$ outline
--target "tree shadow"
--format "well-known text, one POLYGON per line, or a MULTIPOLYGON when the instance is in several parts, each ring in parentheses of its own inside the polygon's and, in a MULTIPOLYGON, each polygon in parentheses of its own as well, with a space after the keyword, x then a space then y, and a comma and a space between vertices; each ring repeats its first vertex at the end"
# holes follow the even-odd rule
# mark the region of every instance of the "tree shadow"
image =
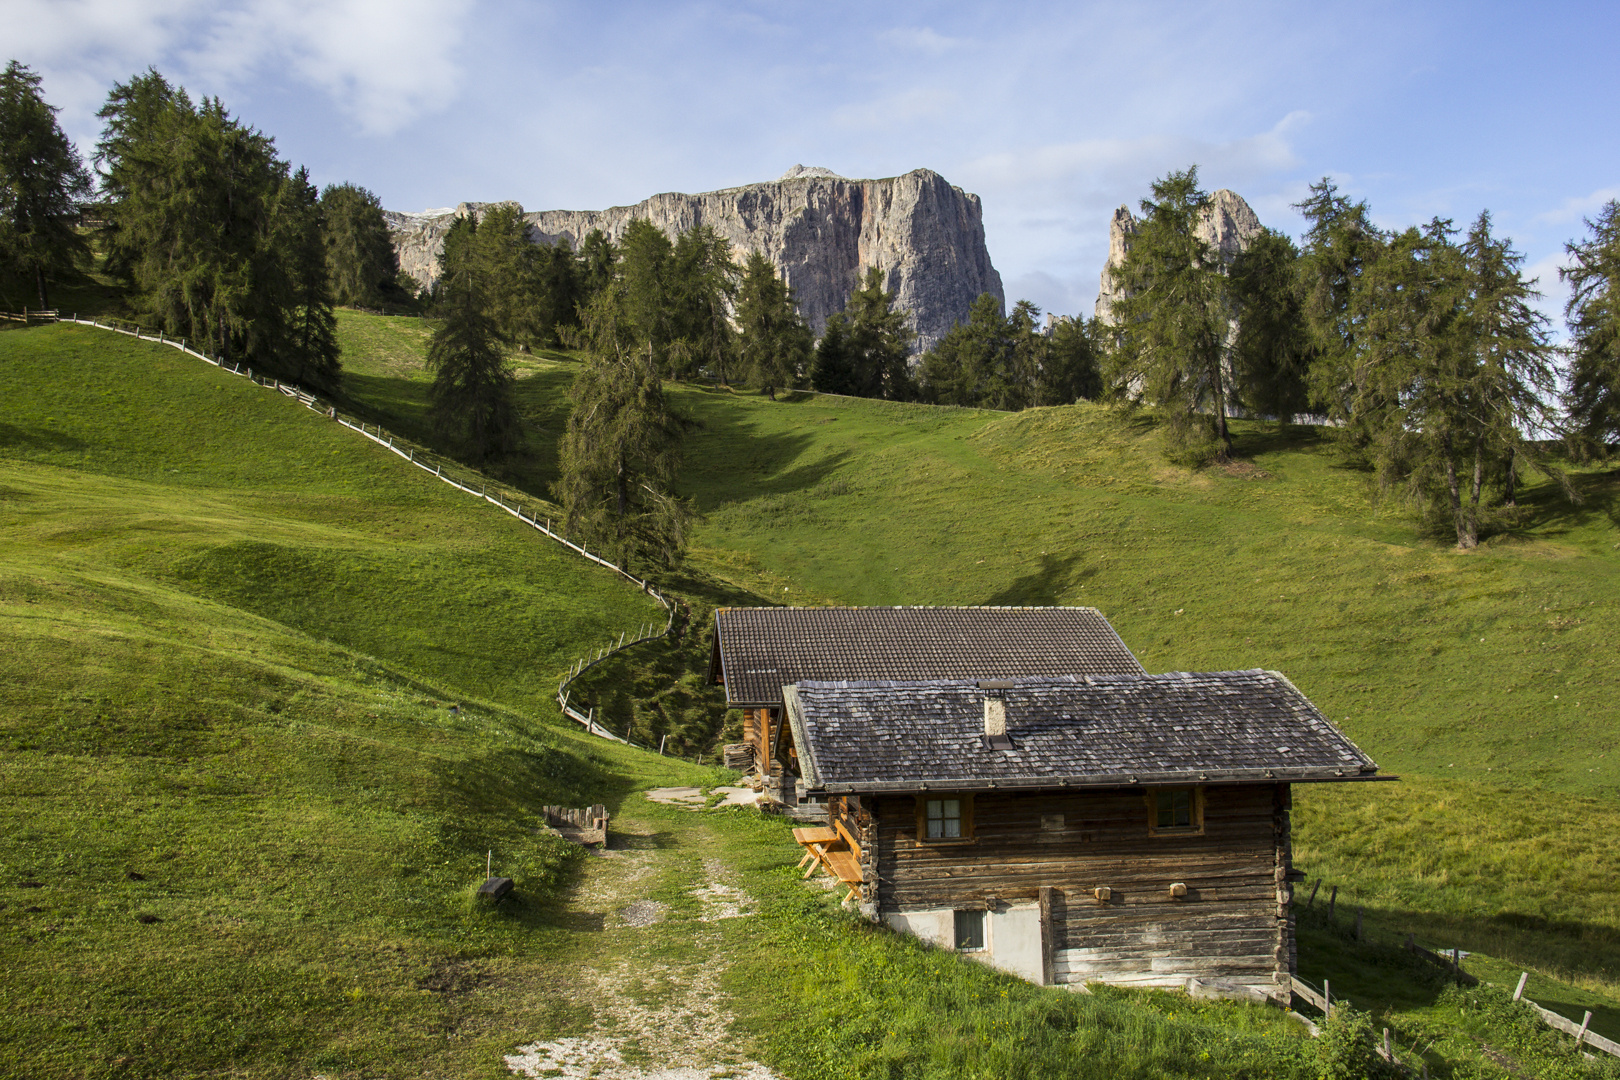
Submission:
POLYGON ((0 447, 12 448, 38 452, 72 452, 84 450, 88 444, 81 439, 44 428, 26 429, 0 422, 0 447))
POLYGON ((1016 579, 1006 587, 978 602, 987 606, 1050 606, 1059 603, 1064 593, 1071 591, 1078 582, 1091 578, 1098 572, 1095 567, 1080 568, 1085 556, 1081 553, 1065 555, 1048 554, 1040 556, 1040 568, 1016 579))

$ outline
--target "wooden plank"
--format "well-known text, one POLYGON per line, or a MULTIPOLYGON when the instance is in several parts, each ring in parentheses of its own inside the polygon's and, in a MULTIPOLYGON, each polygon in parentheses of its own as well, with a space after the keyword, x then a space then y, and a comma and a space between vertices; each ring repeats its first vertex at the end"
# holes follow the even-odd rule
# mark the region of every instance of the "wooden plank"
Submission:
POLYGON ((1328 1010, 1328 1004, 1323 995, 1296 977, 1290 976, 1290 987, 1292 992, 1320 1011, 1325 1015, 1328 1010))
POLYGON ((842 882, 846 884, 857 884, 863 882, 863 874, 852 852, 845 851, 828 851, 825 855, 825 861, 832 873, 842 882))
POLYGON ((862 849, 859 842, 845 825, 841 816, 835 820, 836 830, 848 844, 856 859, 860 858, 862 854, 862 849))

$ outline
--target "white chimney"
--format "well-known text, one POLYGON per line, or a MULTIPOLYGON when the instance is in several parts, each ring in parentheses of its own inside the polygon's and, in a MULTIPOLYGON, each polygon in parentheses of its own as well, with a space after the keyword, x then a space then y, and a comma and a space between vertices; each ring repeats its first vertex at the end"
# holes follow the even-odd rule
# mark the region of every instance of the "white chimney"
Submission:
POLYGON ((983 734, 986 745, 994 749, 1011 749, 1012 745, 1007 729, 1005 691, 1016 685, 1009 681, 981 681, 976 685, 984 692, 983 705, 983 734))

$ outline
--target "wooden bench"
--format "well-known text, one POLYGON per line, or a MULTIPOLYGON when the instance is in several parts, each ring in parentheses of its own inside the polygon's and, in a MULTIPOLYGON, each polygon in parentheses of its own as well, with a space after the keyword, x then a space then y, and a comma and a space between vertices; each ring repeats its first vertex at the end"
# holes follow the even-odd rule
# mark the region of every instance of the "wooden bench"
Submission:
POLYGON ((835 829, 823 827, 802 827, 792 829, 795 841, 805 847, 806 851, 797 866, 801 868, 808 864, 810 868, 805 877, 811 877, 822 863, 822 859, 827 849, 840 839, 835 829))
POLYGON ((846 850, 835 850, 827 853, 825 857, 830 871, 837 877, 840 882, 848 887, 848 893, 844 899, 845 904, 858 900, 860 887, 864 879, 860 866, 854 853, 846 850))

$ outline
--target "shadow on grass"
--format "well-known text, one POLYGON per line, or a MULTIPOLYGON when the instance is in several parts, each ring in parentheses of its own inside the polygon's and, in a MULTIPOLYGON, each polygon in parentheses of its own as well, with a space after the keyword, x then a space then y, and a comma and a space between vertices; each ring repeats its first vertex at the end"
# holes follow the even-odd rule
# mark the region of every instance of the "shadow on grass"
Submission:
MULTIPOLYGON (((1417 944, 1435 951, 1454 949, 1484 954, 1522 969, 1564 978, 1586 975, 1612 980, 1620 964, 1620 930, 1605 925, 1564 920, 1555 921, 1515 912, 1503 912, 1487 917, 1458 917, 1394 908, 1364 908, 1367 924, 1395 932, 1399 939, 1413 933, 1417 944)), ((1344 994, 1363 1008, 1375 1003, 1403 1007, 1429 1005, 1450 980, 1444 968, 1408 952, 1398 942, 1354 941, 1353 916, 1345 906, 1331 919, 1321 902, 1311 909, 1296 901, 1300 976, 1319 986, 1323 977, 1332 981, 1335 995, 1344 994)), ((1578 1022, 1589 1007, 1593 1012, 1591 1030, 1607 1037, 1620 1039, 1620 1008, 1598 1003, 1577 1003, 1546 994, 1531 995, 1539 1004, 1578 1022)))
POLYGON ((1070 555, 1041 555, 1039 569, 1016 579, 1010 585, 978 602, 987 606, 1050 606, 1059 603, 1064 593, 1070 591, 1077 582, 1095 576, 1095 567, 1080 568, 1085 556, 1078 553, 1070 555))
POLYGON ((70 452, 84 450, 89 445, 82 440, 62 433, 40 428, 26 429, 0 422, 0 448, 13 448, 25 451, 48 452, 70 452))

